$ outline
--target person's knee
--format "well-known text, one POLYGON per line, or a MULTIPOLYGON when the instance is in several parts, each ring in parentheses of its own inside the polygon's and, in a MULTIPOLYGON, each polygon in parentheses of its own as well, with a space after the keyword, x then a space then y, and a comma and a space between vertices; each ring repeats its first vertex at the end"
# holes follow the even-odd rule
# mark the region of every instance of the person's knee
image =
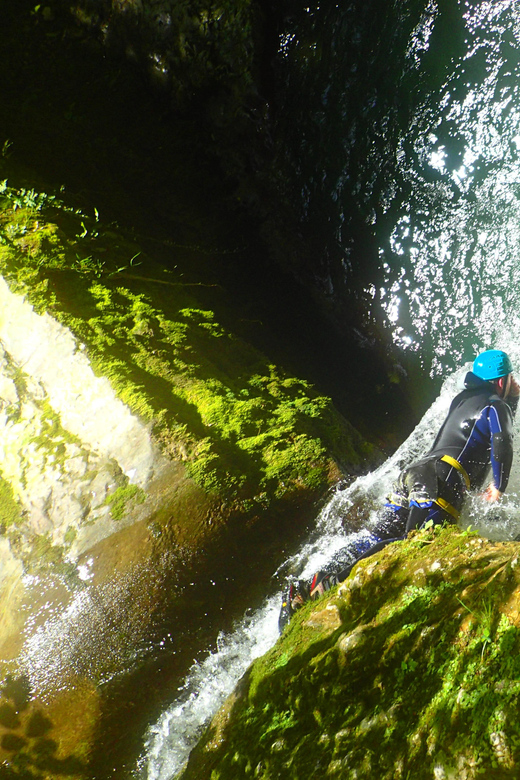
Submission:
POLYGON ((416 530, 423 526, 425 522, 427 522, 431 507, 426 507, 412 506, 410 510, 406 527, 406 534, 413 530, 416 530))

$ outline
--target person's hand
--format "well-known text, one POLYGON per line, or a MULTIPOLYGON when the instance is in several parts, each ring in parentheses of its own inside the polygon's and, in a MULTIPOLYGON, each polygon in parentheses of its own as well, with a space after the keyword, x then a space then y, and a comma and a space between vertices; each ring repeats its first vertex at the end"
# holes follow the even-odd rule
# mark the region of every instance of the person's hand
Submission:
POLYGON ((492 482, 482 494, 482 498, 487 501, 491 503, 497 502, 501 498, 502 494, 495 486, 492 482))

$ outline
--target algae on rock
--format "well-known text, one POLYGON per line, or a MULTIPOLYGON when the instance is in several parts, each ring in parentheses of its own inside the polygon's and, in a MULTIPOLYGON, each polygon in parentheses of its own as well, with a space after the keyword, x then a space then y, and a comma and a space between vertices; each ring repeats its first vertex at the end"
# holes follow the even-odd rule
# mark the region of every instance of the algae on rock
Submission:
POLYGON ((349 578, 319 602, 306 605, 293 619, 275 646, 262 658, 253 663, 231 699, 217 715, 179 776, 183 780, 230 780, 237 777, 291 779, 315 776, 387 780, 490 777, 517 778, 520 759, 520 735, 517 714, 520 703, 520 576, 518 544, 491 542, 453 527, 435 528, 411 534, 406 541, 392 544, 378 554, 357 564, 349 578))

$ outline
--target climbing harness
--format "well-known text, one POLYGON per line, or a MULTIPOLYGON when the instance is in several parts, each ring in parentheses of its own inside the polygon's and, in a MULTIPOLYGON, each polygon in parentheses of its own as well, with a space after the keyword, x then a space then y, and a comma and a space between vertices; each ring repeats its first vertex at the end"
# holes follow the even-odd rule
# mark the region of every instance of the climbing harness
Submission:
POLYGON ((460 512, 456 509, 451 504, 441 497, 437 497, 434 501, 440 508, 447 512, 455 518, 455 520, 458 520, 460 516, 460 512))
POLYGON ((439 459, 445 462, 457 469, 460 473, 464 479, 466 486, 467 490, 470 490, 471 485, 469 476, 463 466, 454 458, 449 455, 445 454, 439 459))

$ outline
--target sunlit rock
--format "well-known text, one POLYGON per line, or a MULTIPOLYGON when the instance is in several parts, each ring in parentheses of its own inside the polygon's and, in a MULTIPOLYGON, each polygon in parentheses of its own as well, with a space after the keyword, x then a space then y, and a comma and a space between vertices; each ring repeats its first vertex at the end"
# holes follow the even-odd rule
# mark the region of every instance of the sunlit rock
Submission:
POLYGON ((125 520, 130 523, 144 514, 142 505, 146 500, 146 489, 153 477, 167 467, 167 461, 153 442, 148 429, 116 396, 108 380, 94 374, 86 355, 69 331, 46 314, 38 315, 25 299, 10 292, 4 280, 0 279, 0 437, 1 473, 13 492, 13 499, 19 506, 18 538, 29 556, 33 535, 46 535, 51 545, 68 550, 72 560, 95 543, 115 532, 122 517, 115 517, 113 498, 126 492, 129 498, 125 520), (135 484, 133 496, 127 488, 135 484))

